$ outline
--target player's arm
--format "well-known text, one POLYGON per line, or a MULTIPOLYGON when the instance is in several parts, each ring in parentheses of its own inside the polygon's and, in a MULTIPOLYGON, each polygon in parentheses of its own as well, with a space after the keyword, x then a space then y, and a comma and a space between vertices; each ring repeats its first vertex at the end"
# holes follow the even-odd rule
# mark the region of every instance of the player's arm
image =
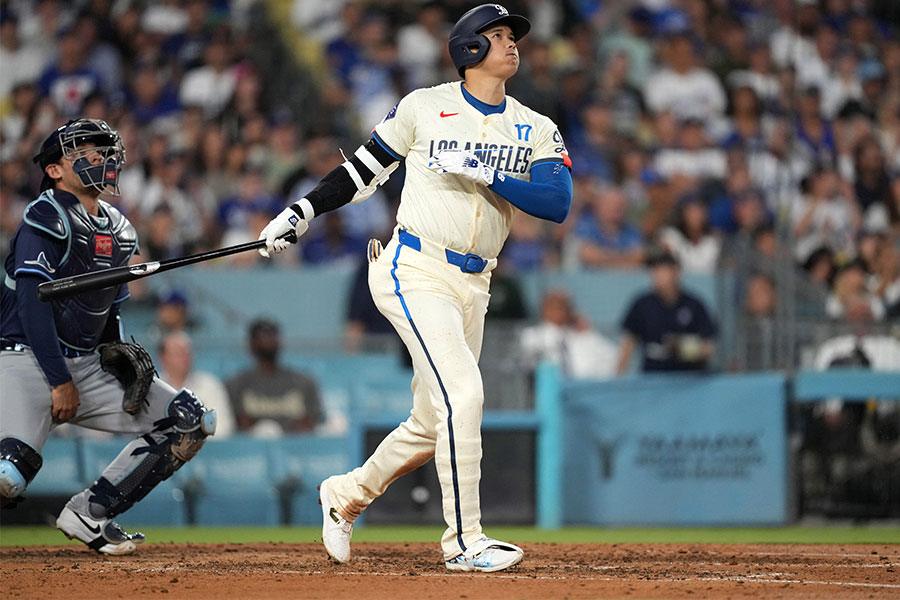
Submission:
POLYGON ((555 161, 542 161, 531 168, 531 181, 524 181, 506 176, 480 160, 476 153, 463 150, 444 150, 431 158, 428 167, 439 173, 447 173, 460 176, 486 186, 521 210, 535 217, 562 223, 569 213, 573 195, 573 183, 568 167, 562 159, 555 161))
POLYGON ((63 358, 56 328, 51 304, 38 301, 37 288, 45 279, 33 274, 24 274, 20 272, 16 277, 16 296, 18 312, 27 341, 51 387, 57 386, 70 382, 72 378, 63 358))
POLYGON ((533 216, 561 224, 569 214, 573 196, 573 183, 569 169, 561 162, 545 162, 533 166, 531 170, 531 182, 525 181, 505 176, 501 173, 495 173, 494 181, 487 187, 524 212, 533 216))
POLYGON ((268 224, 260 234, 259 239, 265 239, 267 244, 265 249, 260 249, 260 253, 268 257, 270 252, 281 252, 290 244, 286 241, 278 238, 293 230, 299 236, 305 232, 311 219, 326 212, 332 211, 352 202, 358 202, 366 199, 376 191, 378 185, 382 185, 397 166, 400 158, 373 134, 369 141, 358 148, 350 158, 324 176, 315 188, 298 201, 293 203, 268 224))

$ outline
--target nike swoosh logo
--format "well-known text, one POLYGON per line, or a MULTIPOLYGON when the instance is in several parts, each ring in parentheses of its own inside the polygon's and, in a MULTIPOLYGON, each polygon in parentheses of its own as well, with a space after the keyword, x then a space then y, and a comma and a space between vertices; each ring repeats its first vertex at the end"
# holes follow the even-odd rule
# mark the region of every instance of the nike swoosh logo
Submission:
POLYGON ((457 115, 459 114, 458 112, 452 113, 446 113, 442 111, 441 110, 440 117, 444 118, 457 115))
POLYGON ((336 509, 332 507, 330 510, 330 516, 335 523, 339 523, 339 517, 337 513, 336 514, 336 509))
POLYGON ((89 525, 78 513, 74 513, 78 519, 82 522, 88 530, 95 534, 100 534, 100 526, 93 526, 89 525))

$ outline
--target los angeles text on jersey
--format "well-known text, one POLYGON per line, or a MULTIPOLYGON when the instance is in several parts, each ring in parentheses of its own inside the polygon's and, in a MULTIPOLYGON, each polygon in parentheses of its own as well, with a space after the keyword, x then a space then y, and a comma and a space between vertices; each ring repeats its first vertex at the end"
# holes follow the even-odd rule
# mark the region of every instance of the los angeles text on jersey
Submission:
POLYGON ((470 150, 474 152, 482 162, 502 172, 528 174, 533 151, 532 147, 507 144, 495 144, 466 141, 448 140, 430 140, 429 156, 434 156, 438 151, 450 149, 470 150))

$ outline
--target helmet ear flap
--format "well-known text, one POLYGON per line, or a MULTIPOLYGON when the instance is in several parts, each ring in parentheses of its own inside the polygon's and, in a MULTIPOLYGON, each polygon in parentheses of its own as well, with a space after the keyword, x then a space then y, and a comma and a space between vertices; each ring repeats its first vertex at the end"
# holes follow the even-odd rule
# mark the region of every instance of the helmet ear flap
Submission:
POLYGON ((469 36, 461 36, 450 41, 450 51, 451 57, 457 68, 460 76, 464 77, 465 67, 471 65, 481 62, 485 57, 490 47, 490 43, 486 36, 480 34, 476 34, 469 36))

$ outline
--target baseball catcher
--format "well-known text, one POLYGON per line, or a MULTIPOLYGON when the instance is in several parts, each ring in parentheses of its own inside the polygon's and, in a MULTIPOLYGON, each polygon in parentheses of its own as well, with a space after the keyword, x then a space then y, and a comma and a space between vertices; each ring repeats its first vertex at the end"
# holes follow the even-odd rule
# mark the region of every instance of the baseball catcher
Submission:
POLYGON ((42 467, 41 451, 52 428, 65 421, 96 430, 137 435, 88 488, 70 498, 60 513, 55 525, 70 539, 77 539, 99 553, 119 555, 133 553, 144 534, 125 532, 115 519, 192 458, 215 431, 216 417, 187 389, 176 390, 157 378, 149 354, 137 344, 122 342, 119 306, 130 296, 126 284, 90 291, 45 303, 38 300, 36 286, 45 281, 126 265, 139 248, 136 233, 129 221, 114 207, 98 198, 103 193, 117 194, 120 170, 126 159, 120 136, 103 121, 83 118, 71 121, 51 133, 34 159, 44 173, 40 196, 26 207, 22 221, 13 238, 0 291, 0 378, 3 382, 0 410, 0 505, 12 508, 42 467))

